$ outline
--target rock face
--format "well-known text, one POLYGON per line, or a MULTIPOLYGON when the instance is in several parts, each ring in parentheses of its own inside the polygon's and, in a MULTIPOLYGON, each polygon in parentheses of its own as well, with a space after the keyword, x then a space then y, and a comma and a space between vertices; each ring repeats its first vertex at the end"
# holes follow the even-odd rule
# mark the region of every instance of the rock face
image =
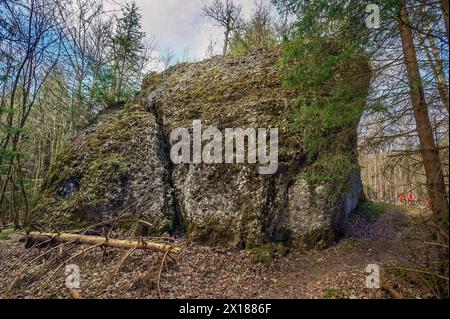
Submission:
POLYGON ((55 227, 61 229, 104 221, 119 216, 137 218, 153 225, 145 231, 155 234, 179 229, 192 240, 211 245, 253 247, 269 242, 279 241, 302 247, 323 246, 333 241, 337 230, 345 224, 347 215, 357 207, 362 190, 361 182, 358 173, 346 181, 336 181, 339 186, 348 190, 345 197, 330 196, 337 184, 313 186, 298 178, 307 165, 297 136, 285 128, 292 110, 289 102, 295 93, 283 86, 281 73, 277 65, 280 52, 251 52, 244 56, 229 58, 218 57, 198 63, 180 64, 160 74, 152 73, 145 79, 139 98, 125 107, 101 116, 98 122, 80 133, 60 156, 45 183, 39 203, 32 216, 33 226, 41 228, 55 227), (222 131, 226 128, 279 128, 279 158, 278 171, 272 175, 259 175, 259 164, 173 164, 169 157, 170 148, 176 141, 170 141, 170 133, 177 128, 191 128, 194 120, 201 120, 204 128, 215 127, 222 131))
POLYGON ((46 229, 73 229, 109 220, 118 216, 138 218, 145 220, 153 225, 151 232, 158 232, 171 229, 176 218, 172 193, 165 141, 153 115, 134 104, 129 104, 127 108, 103 115, 97 123, 79 133, 73 140, 59 155, 44 184, 41 196, 32 216, 33 225, 46 229))

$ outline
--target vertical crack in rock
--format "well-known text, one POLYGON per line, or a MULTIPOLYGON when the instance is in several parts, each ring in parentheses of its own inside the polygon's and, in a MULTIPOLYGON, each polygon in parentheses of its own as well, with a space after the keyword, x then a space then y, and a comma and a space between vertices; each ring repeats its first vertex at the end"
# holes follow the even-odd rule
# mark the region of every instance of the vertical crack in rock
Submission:
POLYGON ((143 105, 155 118, 158 127, 159 133, 162 137, 161 142, 163 154, 162 155, 163 159, 166 161, 168 170, 167 178, 167 182, 169 186, 171 191, 171 195, 173 203, 174 215, 174 224, 173 230, 175 233, 182 234, 184 231, 184 226, 183 219, 180 206, 181 207, 176 194, 173 181, 173 177, 174 165, 170 158, 170 140, 166 133, 164 129, 164 123, 162 118, 158 111, 157 102, 157 96, 147 98, 143 97, 143 105))

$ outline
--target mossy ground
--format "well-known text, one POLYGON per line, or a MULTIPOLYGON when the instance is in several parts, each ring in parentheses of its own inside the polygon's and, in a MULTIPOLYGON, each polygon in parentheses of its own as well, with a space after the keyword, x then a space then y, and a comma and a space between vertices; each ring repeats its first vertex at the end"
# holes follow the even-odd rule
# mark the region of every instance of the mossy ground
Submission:
POLYGON ((20 229, 8 228, 6 229, 0 230, 0 240, 7 240, 11 239, 12 236, 20 233, 24 231, 20 229))
POLYGON ((385 203, 369 201, 365 201, 360 203, 358 208, 356 212, 354 214, 356 217, 363 218, 369 221, 374 221, 377 219, 390 208, 394 207, 393 206, 385 203))
POLYGON ((352 293, 357 290, 352 286, 345 286, 347 287, 333 288, 326 288, 324 292, 323 298, 326 299, 346 299, 350 297, 352 293))
POLYGON ((282 244, 280 243, 269 243, 264 245, 250 249, 251 262, 256 263, 260 263, 266 266, 268 266, 276 259, 284 256, 289 253, 290 249, 282 244))

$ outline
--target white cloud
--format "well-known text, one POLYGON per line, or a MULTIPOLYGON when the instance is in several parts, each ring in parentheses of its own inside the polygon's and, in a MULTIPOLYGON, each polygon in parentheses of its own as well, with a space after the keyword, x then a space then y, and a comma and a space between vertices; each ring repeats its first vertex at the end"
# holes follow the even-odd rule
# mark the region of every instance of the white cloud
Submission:
MULTIPOLYGON (((214 26, 212 22, 201 15, 201 9, 204 5, 212 2, 214 0, 134 0, 141 10, 142 18, 142 26, 148 37, 155 36, 158 44, 158 48, 161 55, 168 48, 174 51, 178 59, 182 59, 185 48, 189 48, 189 55, 191 59, 204 59, 208 44, 211 39, 217 41, 216 51, 220 52, 223 40, 223 30, 214 26)), ((234 2, 242 6, 244 16, 248 17, 254 8, 255 4, 253 0, 234 0, 234 2)), ((116 3, 125 3, 127 0, 115 0, 116 3)))

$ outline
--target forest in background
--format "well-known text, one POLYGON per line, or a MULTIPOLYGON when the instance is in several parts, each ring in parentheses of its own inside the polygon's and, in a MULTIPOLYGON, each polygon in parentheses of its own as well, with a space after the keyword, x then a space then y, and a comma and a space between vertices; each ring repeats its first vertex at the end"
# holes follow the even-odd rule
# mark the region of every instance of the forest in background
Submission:
MULTIPOLYGON (((442 217, 448 214, 447 198, 448 170, 442 170, 448 161, 448 39, 448 1, 386 1, 379 5, 380 25, 373 28, 362 28, 370 12, 365 1, 322 1, 278 0, 271 3, 259 2, 251 18, 246 20, 241 16, 241 8, 232 2, 215 0, 203 9, 203 16, 225 30, 223 54, 238 55, 250 50, 283 46, 285 53, 283 61, 287 84, 298 89, 299 97, 292 104, 299 107, 294 111, 291 129, 307 132, 301 138, 308 156, 322 159, 304 175, 312 182, 320 182, 347 175, 355 169, 354 160, 340 151, 339 146, 353 134, 342 129, 363 115, 359 135, 359 151, 362 158, 377 154, 390 159, 391 166, 404 168, 410 173, 395 174, 395 180, 408 176, 409 189, 423 188, 433 210, 442 217), (372 84, 370 92, 351 92, 349 84, 361 75, 352 66, 363 60, 368 60, 372 84), (346 76, 337 82, 335 76, 345 70, 346 76)), ((62 145, 79 130, 95 120, 99 113, 107 107, 124 104, 139 91, 142 79, 155 63, 155 41, 149 41, 142 30, 139 9, 132 1, 118 11, 107 11, 100 0, 27 0, 21 1, 1 0, 0 5, 0 170, 0 219, 4 225, 12 223, 17 227, 25 226, 42 182, 62 145)), ((166 69, 175 63, 174 55, 170 50, 159 61, 166 69)), ((215 42, 204 50, 213 56, 215 42)), ((379 175, 385 165, 375 165, 379 175)))
MULTIPOLYGON (((316 1, 288 0, 258 1, 251 18, 243 18, 241 7, 230 0, 213 0, 202 9, 202 16, 224 31, 222 55, 238 56, 252 50, 283 48, 283 57, 280 63, 285 75, 285 84, 297 91, 297 97, 291 101, 294 110, 288 129, 304 132, 299 136, 308 159, 314 163, 302 175, 309 183, 318 184, 349 177, 357 169, 361 169, 367 197, 372 200, 408 204, 408 193, 413 194, 414 201, 431 212, 435 244, 443 248, 439 256, 447 263, 433 266, 440 275, 437 290, 448 297, 448 273, 448 228, 449 76, 448 72, 449 8, 448 0, 384 1, 368 7, 367 1, 354 0, 316 1), (347 151, 348 143, 358 144, 360 164, 347 151), (370 92, 358 89, 354 84, 370 80, 370 92), (358 135, 346 129, 360 122, 358 135)), ((146 36, 141 27, 142 15, 134 2, 124 3, 118 11, 108 11, 101 0, 0 0, 0 227, 25 228, 43 182, 62 147, 79 131, 95 121, 104 109, 123 106, 139 92, 142 80, 149 71, 166 69, 179 62, 190 62, 187 51, 182 61, 177 60, 171 48, 156 58, 157 37, 146 36)), ((212 41, 205 50, 207 59, 216 55, 217 41, 212 41)), ((342 194, 346 189, 339 189, 335 194, 342 194)))

